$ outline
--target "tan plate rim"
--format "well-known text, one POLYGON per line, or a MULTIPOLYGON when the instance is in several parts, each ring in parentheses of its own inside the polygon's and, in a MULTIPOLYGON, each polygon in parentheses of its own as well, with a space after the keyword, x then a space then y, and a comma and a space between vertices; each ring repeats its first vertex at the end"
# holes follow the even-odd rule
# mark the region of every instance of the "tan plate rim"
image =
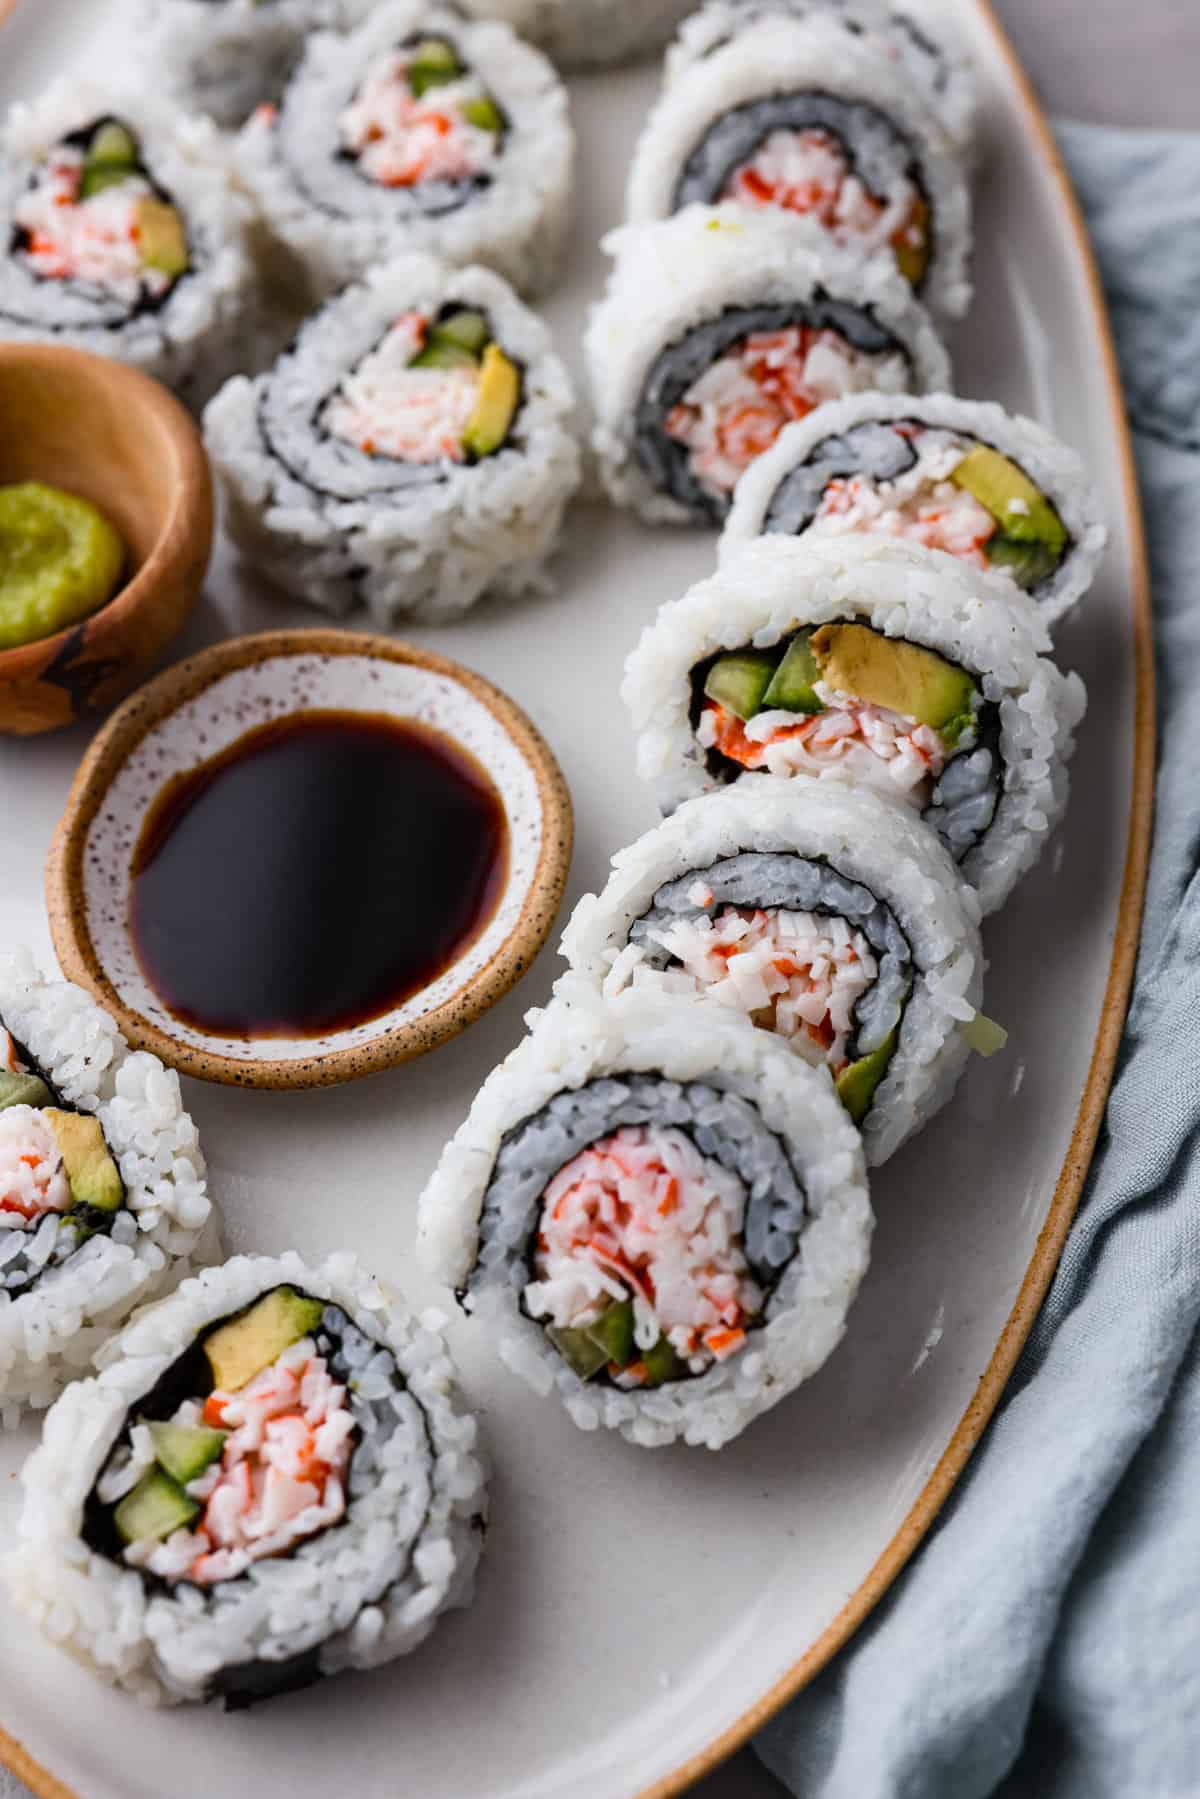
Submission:
MULTIPOLYGON (((1130 835, 1110 969, 1093 1056, 1064 1165, 1030 1266, 995 1352, 952 1439, 902 1525, 861 1586, 809 1650, 760 1700, 695 1756, 637 1795, 637 1799, 674 1799, 732 1755, 792 1698, 844 1647, 891 1586, 929 1530, 991 1418, 1050 1285, 1079 1202, 1104 1113, 1124 1023, 1139 942, 1153 820, 1155 749, 1155 697, 1149 574, 1139 489, 1115 350, 1102 287, 1079 204, 1056 143, 1028 78, 989 0, 976 0, 1012 81, 1032 132, 1059 187, 1101 342, 1114 431, 1121 455, 1126 514, 1131 534, 1131 600, 1134 617, 1135 665, 1134 745, 1130 835)), ((74 1792, 34 1760, 17 1740, 0 1729, 0 1759, 41 1799, 80 1799, 74 1792)), ((0 0, 0 20, 16 1, 0 0)))
POLYGON ((80 764, 47 857, 45 887, 51 934, 63 974, 92 993, 136 1048, 151 1051, 167 1065, 209 1082, 256 1089, 310 1089, 354 1080, 424 1055, 455 1037, 503 997, 529 969, 555 924, 565 888, 573 846, 573 809, 565 779, 549 745, 519 706, 489 681, 455 661, 404 641, 346 629, 317 628, 266 632, 224 641, 170 668, 131 696, 101 729, 80 764), (115 777, 135 748, 157 724, 237 668, 302 655, 365 657, 423 668, 454 680, 489 711, 533 772, 542 814, 542 846, 521 914, 508 936, 478 973, 437 1008, 364 1043, 302 1059, 239 1059, 188 1045, 152 1023, 120 997, 100 965, 89 934, 82 882, 87 833, 115 777))

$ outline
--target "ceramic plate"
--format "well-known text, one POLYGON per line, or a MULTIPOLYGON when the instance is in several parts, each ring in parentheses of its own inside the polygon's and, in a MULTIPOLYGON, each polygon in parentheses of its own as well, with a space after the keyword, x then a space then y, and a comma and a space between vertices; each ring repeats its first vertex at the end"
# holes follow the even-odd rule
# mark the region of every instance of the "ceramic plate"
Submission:
MULTIPOLYGON (((979 65, 984 111, 976 306, 956 345, 960 387, 1036 414, 1088 454, 1114 533, 1099 585, 1059 641, 1092 690, 1069 819, 1040 868, 986 933, 992 968, 987 1009, 1012 1031, 1007 1054, 974 1066, 954 1106, 876 1178, 876 1256, 845 1343, 817 1378, 720 1456, 684 1449, 647 1454, 576 1429, 503 1372, 470 1328, 455 1327, 455 1347, 494 1453, 493 1523, 476 1606, 446 1623, 426 1652, 372 1678, 345 1680, 247 1715, 146 1715, 102 1689, 0 1607, 0 1721, 39 1764, 22 1768, 50 1793, 43 1769, 89 1799, 211 1799, 212 1794, 321 1799, 352 1784, 357 1799, 606 1799, 675 1792, 741 1738, 843 1642, 918 1542, 993 1406, 1054 1265, 1097 1130, 1132 964, 1148 830, 1152 756, 1147 604, 1136 505, 1107 342, 1086 254, 1050 145, 988 13, 964 0, 949 9, 979 65)), ((556 967, 548 951, 528 980, 459 1040, 423 1061, 351 1087, 307 1094, 246 1093, 186 1084, 234 1247, 319 1255, 346 1243, 421 1304, 442 1297, 416 1277, 410 1258, 416 1195, 485 1073, 518 1039, 523 1011, 545 996, 556 967)), ((576 802, 579 844, 568 904, 600 881, 610 852, 653 822, 616 699, 621 662, 655 605, 709 570, 712 538, 646 530, 598 509, 575 515, 558 600, 492 608, 421 640, 489 676, 526 708, 561 760, 576 802)), ((651 67, 577 82, 583 189, 569 279, 549 310, 571 355, 603 268, 596 240, 617 217, 628 150, 656 85, 651 67)), ((41 864, 87 736, 81 729, 41 743, 0 745, 5 841, 0 933, 50 954, 41 896, 41 864)), ((36 88, 66 64, 120 69, 117 0, 25 0, 3 32, 0 102, 36 88)), ((315 621, 256 593, 218 558, 186 647, 230 632, 315 621)), ((0 1479, 0 1543, 15 1529, 16 1481, 0 1479)), ((14 1473, 33 1439, 28 1431, 0 1445, 0 1475, 14 1473)))

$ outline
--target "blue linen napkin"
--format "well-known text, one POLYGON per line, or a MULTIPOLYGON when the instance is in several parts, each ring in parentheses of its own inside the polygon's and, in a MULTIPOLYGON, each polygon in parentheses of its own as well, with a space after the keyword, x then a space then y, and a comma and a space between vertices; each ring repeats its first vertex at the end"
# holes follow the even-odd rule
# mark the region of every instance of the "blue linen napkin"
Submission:
POLYGON ((1200 1788, 1200 908, 1200 136, 1061 125, 1058 132, 1088 217, 1112 311, 1136 443, 1151 548, 1161 731, 1157 826, 1135 992, 1107 1117, 1084 1202, 1053 1286, 1000 1410, 931 1538, 849 1650, 755 1741, 761 1758, 802 1799, 1198 1799, 1200 1788))

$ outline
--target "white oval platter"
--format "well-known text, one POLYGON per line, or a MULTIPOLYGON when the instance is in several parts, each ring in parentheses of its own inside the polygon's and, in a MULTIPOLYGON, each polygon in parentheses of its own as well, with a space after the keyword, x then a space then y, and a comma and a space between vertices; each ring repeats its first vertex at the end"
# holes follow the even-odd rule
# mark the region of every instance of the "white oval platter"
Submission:
MULTIPOLYGON (((721 1456, 685 1450, 647 1454, 576 1429, 507 1376, 469 1325, 454 1326, 454 1344, 494 1456, 493 1519, 477 1602, 417 1656, 369 1679, 347 1679, 234 1718, 203 1710, 151 1715, 110 1694, 0 1607, 0 1754, 43 1793, 104 1799, 198 1799, 254 1793, 256 1799, 395 1799, 615 1799, 675 1793, 737 1743, 844 1642, 919 1541, 990 1413, 1052 1271, 1100 1120, 1132 963, 1147 839, 1152 740, 1148 613, 1139 521, 1105 332, 1085 251, 1046 135, 997 28, 980 0, 946 3, 978 64, 984 111, 976 307, 956 343, 959 388, 1036 414, 1085 452, 1106 500, 1113 540, 1100 582, 1059 643, 1092 690, 1069 819, 1040 868, 986 933, 992 968, 987 1009, 1012 1031, 1007 1054, 974 1066, 954 1106, 876 1178, 876 1257, 845 1343, 818 1378, 721 1456)), ((322 1254, 344 1244, 421 1304, 447 1300, 417 1277, 410 1259, 416 1194, 487 1071, 518 1039, 523 1011, 544 998, 557 967, 550 949, 522 985, 463 1037, 423 1061, 353 1086, 311 1093, 252 1093, 186 1083, 233 1248, 322 1254)), ((578 847, 568 904, 601 881, 609 854, 652 822, 616 697, 622 661, 655 605, 709 570, 712 538, 646 530, 596 507, 574 516, 556 600, 485 609, 448 630, 410 634, 492 678, 527 709, 560 758, 577 804, 578 847)), ((657 81, 652 67, 576 81, 582 194, 569 276, 548 309, 571 357, 603 272, 597 239, 617 219, 630 147, 657 81)), ((0 941, 28 941, 53 966, 42 901, 42 863, 88 733, 82 728, 37 741, 0 741, 0 806, 6 831, 0 941)), ((0 31, 0 106, 70 68, 122 72, 122 0, 24 0, 0 31)), ((320 621, 255 591, 221 552, 180 654, 231 633, 320 621)), ((27 1428, 0 1441, 0 1544, 16 1530, 17 1470, 35 1435, 27 1428)))

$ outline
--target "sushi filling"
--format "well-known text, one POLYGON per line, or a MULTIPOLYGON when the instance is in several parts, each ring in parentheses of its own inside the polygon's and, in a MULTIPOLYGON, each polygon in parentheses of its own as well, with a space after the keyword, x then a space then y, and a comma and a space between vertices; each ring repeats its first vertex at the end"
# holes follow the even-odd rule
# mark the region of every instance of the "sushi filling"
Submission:
POLYGON ((824 401, 877 388, 894 392, 906 380, 907 360, 897 343, 867 315, 828 301, 805 308, 762 308, 726 314, 662 353, 651 372, 639 411, 637 445, 640 460, 657 483, 700 515, 721 523, 739 478, 756 458, 769 450, 788 423, 804 418, 824 401))
POLYGON ((13 254, 35 279, 73 283, 131 312, 159 307, 190 266, 190 253, 181 215, 148 174, 135 135, 117 119, 107 119, 76 133, 51 149, 33 173, 29 187, 14 209, 13 254))
POLYGON ((93 1235, 110 1233, 124 1206, 124 1186, 97 1117, 62 1108, 51 1085, 8 1031, 0 1024, 0 1293, 14 1296, 36 1284, 44 1273, 68 1260, 93 1235))
POLYGON ((868 254, 891 248, 902 276, 915 288, 921 287, 931 254, 930 210, 913 169, 911 147, 885 116, 875 108, 816 93, 757 100, 725 114, 714 124, 688 160, 676 191, 675 207, 729 199, 757 210, 778 209, 811 217, 839 243, 868 254))
POLYGON ((726 780, 746 770, 782 776, 843 772, 901 797, 925 815, 957 860, 962 858, 990 828, 999 800, 1001 776, 995 716, 973 676, 925 647, 889 638, 862 623, 844 621, 801 631, 773 650, 749 650, 719 656, 700 673, 695 731, 712 769, 726 780))
POLYGON ((409 43, 378 61, 338 120, 341 152, 367 181, 392 189, 424 190, 432 196, 440 190, 483 186, 491 180, 499 160, 506 123, 503 114, 478 77, 465 66, 453 44, 446 39, 430 38, 409 43))
POLYGON ((958 432, 903 419, 860 423, 840 437, 826 439, 782 481, 771 500, 763 529, 770 533, 839 535, 862 532, 882 533, 945 551, 979 568, 1001 568, 1028 592, 1056 575, 1069 549, 1068 533, 1052 503, 1018 465, 993 448, 958 432))

